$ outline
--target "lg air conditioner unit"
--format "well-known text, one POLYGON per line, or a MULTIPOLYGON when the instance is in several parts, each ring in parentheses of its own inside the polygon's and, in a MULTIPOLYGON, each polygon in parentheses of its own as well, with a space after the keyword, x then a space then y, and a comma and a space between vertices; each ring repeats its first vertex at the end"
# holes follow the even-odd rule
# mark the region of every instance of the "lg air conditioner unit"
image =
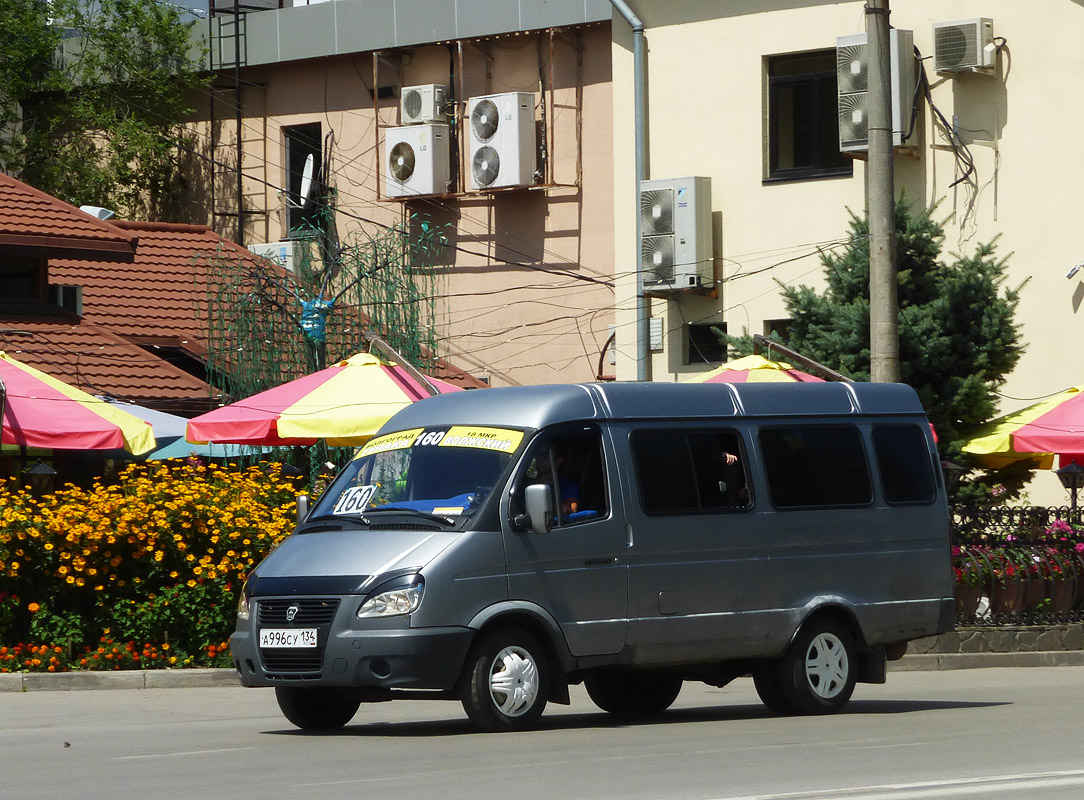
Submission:
MULTIPOLYGON (((864 33, 838 37, 836 46, 839 144, 841 153, 868 150, 868 58, 867 35, 864 33)), ((916 84, 916 73, 912 31, 892 28, 889 33, 889 56, 890 122, 893 146, 901 146, 910 133, 913 100, 916 84)))
POLYGON ((711 185, 709 177, 689 177, 674 179, 645 180, 640 183, 640 266, 645 291, 664 292, 709 288, 714 280, 711 213, 711 185))
POLYGON ((385 161, 386 193, 387 197, 404 197, 447 193, 450 171, 450 154, 448 125, 444 124, 419 124, 386 129, 385 141, 385 161))
POLYGON ((433 84, 404 87, 401 92, 400 99, 401 125, 432 123, 443 123, 447 121, 447 87, 443 85, 433 84))
POLYGON ((504 187, 527 186, 534 182, 536 149, 535 144, 534 95, 530 93, 513 92, 468 98, 466 123, 469 127, 469 158, 467 166, 470 190, 482 191, 504 187))
POLYGON ((977 18, 971 19, 933 23, 934 45, 934 65, 937 72, 946 72, 977 71, 992 73, 996 63, 996 46, 993 40, 993 26, 991 18, 977 18))
POLYGON ((293 240, 286 240, 277 242, 249 244, 247 248, 256 255, 263 257, 292 272, 296 272, 301 260, 301 243, 293 240))

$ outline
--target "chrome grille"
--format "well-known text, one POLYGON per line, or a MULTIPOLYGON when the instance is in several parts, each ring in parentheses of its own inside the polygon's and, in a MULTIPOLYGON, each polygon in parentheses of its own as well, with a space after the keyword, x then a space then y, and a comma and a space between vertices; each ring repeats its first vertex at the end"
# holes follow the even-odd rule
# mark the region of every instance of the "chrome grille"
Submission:
POLYGON ((290 625, 300 627, 329 624, 333 620, 339 604, 339 599, 308 599, 302 600, 276 599, 264 600, 260 598, 257 602, 258 612, 258 620, 260 624, 290 625), (298 610, 292 621, 287 621, 287 610, 296 605, 298 610))

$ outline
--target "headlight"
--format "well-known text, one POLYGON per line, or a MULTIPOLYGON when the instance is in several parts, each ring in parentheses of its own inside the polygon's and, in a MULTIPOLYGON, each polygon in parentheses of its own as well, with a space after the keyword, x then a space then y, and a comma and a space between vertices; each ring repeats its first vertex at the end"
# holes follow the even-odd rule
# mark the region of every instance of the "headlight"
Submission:
POLYGON ((412 576, 408 581, 397 581, 397 586, 390 586, 380 587, 375 594, 369 596, 363 603, 357 613, 357 618, 370 618, 400 616, 412 613, 419 607, 422 598, 423 584, 421 576, 412 576))

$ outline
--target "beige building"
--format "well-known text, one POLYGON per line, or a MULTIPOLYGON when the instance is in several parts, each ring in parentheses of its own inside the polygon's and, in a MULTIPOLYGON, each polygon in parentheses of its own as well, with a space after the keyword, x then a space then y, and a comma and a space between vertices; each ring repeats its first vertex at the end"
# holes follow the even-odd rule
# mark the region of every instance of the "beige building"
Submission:
MULTIPOLYGON (((865 170, 860 151, 841 158, 838 143, 824 140, 822 124, 837 112, 836 39, 865 32, 864 3, 773 0, 753 3, 683 0, 663 3, 629 0, 644 25, 647 48, 647 178, 707 177, 711 180, 710 208, 716 282, 709 290, 677 292, 649 299, 647 314, 655 325, 647 372, 653 380, 674 380, 709 367, 698 357, 707 324, 723 324, 730 333, 763 333, 786 322, 778 285, 823 286, 818 254, 846 235, 849 209, 863 212, 865 170)), ((1024 3, 1013 0, 912 0, 892 3, 891 25, 910 32, 929 82, 929 98, 920 96, 914 132, 895 152, 895 186, 918 204, 938 203, 938 217, 946 221, 946 251, 966 253, 999 235, 998 254, 1010 255, 1009 285, 1024 284, 1018 315, 1027 351, 1002 393, 1002 412, 1021 408, 1030 401, 1084 381, 1078 349, 1084 288, 1084 271, 1067 279, 1067 273, 1084 259, 1079 223, 1084 201, 1073 177, 1084 172, 1084 153, 1073 145, 1084 116, 1076 81, 1078 41, 1084 30, 1084 6, 1070 0, 1024 3), (936 122, 935 107, 954 130, 955 142, 936 122)), ((629 380, 637 375, 635 295, 637 192, 635 184, 632 33, 628 24, 615 16, 613 57, 615 273, 617 277, 617 377, 629 380)), ((1033 484, 1033 501, 1064 504, 1067 497, 1053 476, 1044 475, 1033 484)))
POLYGON ((337 198, 336 230, 343 240, 411 220, 438 225, 447 243, 436 256, 438 354, 493 386, 595 379, 613 323, 612 119, 610 5, 605 0, 547 3, 513 0, 386 2, 382 0, 340 0, 318 3, 259 1, 218 0, 206 31, 216 75, 213 101, 205 97, 193 126, 201 152, 196 161, 202 203, 195 216, 248 247, 293 257, 293 241, 312 219, 301 194, 307 171, 325 175, 337 198), (500 124, 489 138, 473 138, 472 111, 484 128, 486 108, 500 110, 500 124), (474 98, 491 97, 492 105, 479 107, 474 98))

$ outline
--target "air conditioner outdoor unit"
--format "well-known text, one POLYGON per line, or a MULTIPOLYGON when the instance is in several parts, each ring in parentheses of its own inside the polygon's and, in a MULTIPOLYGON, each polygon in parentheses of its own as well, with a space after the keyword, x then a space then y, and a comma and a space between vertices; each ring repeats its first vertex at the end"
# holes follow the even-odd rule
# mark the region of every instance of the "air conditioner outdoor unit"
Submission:
POLYGON ((934 45, 934 69, 939 72, 980 71, 992 72, 996 62, 996 46, 993 40, 993 25, 991 18, 977 18, 971 19, 933 23, 934 45))
POLYGON ((640 203, 641 237, 639 251, 644 290, 653 292, 690 290, 711 287, 714 281, 711 212, 711 183, 709 177, 687 177, 689 178, 645 180, 640 183, 640 203))
MULTIPOLYGON (((838 37, 836 50, 837 72, 839 146, 842 153, 868 150, 868 60, 867 35, 863 33, 838 37)), ((890 67, 889 83, 890 91, 890 118, 893 146, 901 146, 910 132, 913 97, 916 85, 916 74, 912 31, 892 28, 889 33, 890 67)))
POLYGON ((247 248, 256 255, 261 256, 292 272, 296 272, 301 260, 301 243, 293 240, 285 240, 285 241, 249 244, 247 248))
POLYGON ((432 123, 442 123, 447 121, 447 87, 443 85, 430 84, 404 87, 400 93, 401 125, 432 123))
POLYGON ((385 141, 385 161, 386 193, 387 197, 397 197, 442 194, 447 192, 450 173, 450 154, 448 126, 444 124, 419 124, 386 129, 385 141))
POLYGON ((467 106, 467 123, 469 127, 469 160, 467 165, 470 189, 477 191, 514 186, 526 186, 534 183, 535 165, 535 152, 534 95, 530 93, 513 92, 469 98, 467 106))

